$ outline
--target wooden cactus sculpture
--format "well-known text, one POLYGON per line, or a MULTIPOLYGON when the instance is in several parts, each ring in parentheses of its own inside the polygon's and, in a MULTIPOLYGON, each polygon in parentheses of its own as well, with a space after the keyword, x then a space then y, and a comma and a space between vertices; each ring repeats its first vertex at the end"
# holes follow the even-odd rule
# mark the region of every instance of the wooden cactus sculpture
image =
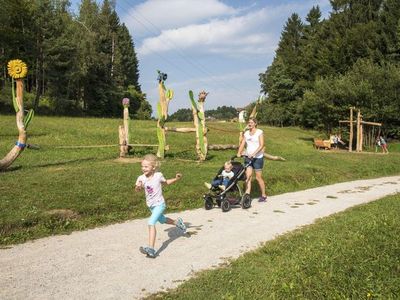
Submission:
POLYGON ((165 131, 166 133, 165 125, 168 115, 168 107, 169 103, 173 97, 174 91, 165 87, 165 81, 167 78, 167 74, 160 71, 158 71, 159 95, 159 102, 157 106, 157 115, 158 119, 157 126, 157 134, 159 145, 157 155, 160 158, 164 158, 165 154, 166 146, 166 142, 165 131))
POLYGON ((129 106, 130 102, 129 98, 124 98, 122 99, 123 111, 123 127, 121 124, 119 127, 119 135, 120 153, 120 157, 124 157, 128 154, 129 150, 129 119, 130 121, 129 114, 129 106))
POLYGON ((247 111, 244 109, 242 109, 239 113, 238 119, 239 131, 239 145, 241 144, 243 137, 245 131, 247 127, 246 121, 247 117, 247 111))
POLYGON ((28 69, 25 63, 20 60, 11 60, 8 64, 8 73, 12 79, 12 99, 14 108, 16 112, 16 122, 19 134, 18 139, 14 147, 10 151, 0 162, 0 170, 4 170, 10 166, 13 163, 26 147, 27 136, 26 131, 29 124, 33 117, 34 112, 31 108, 25 117, 25 114, 23 102, 23 79, 27 74, 28 69), (16 83, 16 93, 15 89, 14 82, 16 83))
POLYGON ((208 93, 203 91, 199 93, 198 105, 194 99, 193 93, 190 89, 189 96, 191 101, 192 107, 193 118, 196 131, 196 151, 200 161, 204 161, 206 159, 208 147, 207 137, 206 136, 207 130, 205 124, 204 103, 208 93))

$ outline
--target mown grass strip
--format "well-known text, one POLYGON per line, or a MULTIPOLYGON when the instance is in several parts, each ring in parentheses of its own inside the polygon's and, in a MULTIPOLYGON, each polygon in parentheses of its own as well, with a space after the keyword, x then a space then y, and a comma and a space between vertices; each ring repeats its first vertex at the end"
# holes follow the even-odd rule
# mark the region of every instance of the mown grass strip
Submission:
POLYGON ((146 299, 315 299, 400 299, 400 215, 400 193, 365 205, 359 206, 318 221, 314 224, 285 235, 267 243, 259 249, 244 255, 227 266, 215 270, 200 272, 196 278, 189 280, 174 290, 150 296, 146 299))

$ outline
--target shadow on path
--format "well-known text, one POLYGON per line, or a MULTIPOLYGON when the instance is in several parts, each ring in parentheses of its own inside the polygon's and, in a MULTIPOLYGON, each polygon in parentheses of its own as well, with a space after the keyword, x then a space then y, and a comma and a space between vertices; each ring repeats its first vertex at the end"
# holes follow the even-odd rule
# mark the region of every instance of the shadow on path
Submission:
MULTIPOLYGON (((159 249, 157 250, 156 255, 157 256, 167 248, 172 242, 181 237, 183 237, 190 238, 192 234, 191 233, 187 231, 184 233, 179 229, 177 227, 173 226, 164 230, 164 231, 168 232, 169 239, 163 242, 163 243, 159 249)), ((192 224, 188 222, 184 222, 188 231, 189 228, 198 228, 203 226, 201 225, 190 225, 192 224)))

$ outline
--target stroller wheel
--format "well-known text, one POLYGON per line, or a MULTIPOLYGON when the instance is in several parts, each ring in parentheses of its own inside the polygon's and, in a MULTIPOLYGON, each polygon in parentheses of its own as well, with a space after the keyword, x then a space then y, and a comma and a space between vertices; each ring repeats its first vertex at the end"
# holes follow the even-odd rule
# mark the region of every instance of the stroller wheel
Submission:
POLYGON ((221 203, 224 201, 225 197, 224 193, 223 195, 219 195, 216 199, 217 206, 220 207, 221 207, 221 203))
POLYGON ((205 209, 208 210, 212 209, 214 205, 213 202, 212 198, 210 197, 205 197, 205 209))
POLYGON ((252 200, 250 195, 248 194, 244 194, 242 198, 240 203, 242 208, 245 209, 247 209, 251 207, 251 202, 252 200))
POLYGON ((224 199, 221 204, 221 208, 223 212, 226 212, 230 210, 230 204, 228 199, 224 199))

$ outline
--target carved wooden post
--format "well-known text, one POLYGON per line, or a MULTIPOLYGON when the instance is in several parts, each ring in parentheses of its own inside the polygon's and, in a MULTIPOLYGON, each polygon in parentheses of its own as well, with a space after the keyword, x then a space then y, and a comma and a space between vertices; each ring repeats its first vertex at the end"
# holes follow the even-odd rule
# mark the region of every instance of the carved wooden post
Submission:
POLYGON ((203 141, 201 145, 200 143, 200 147, 202 154, 199 160, 205 160, 207 155, 208 145, 207 132, 205 116, 204 109, 204 103, 208 94, 208 93, 203 90, 199 93, 198 106, 199 112, 198 114, 200 123, 199 126, 201 127, 201 131, 200 129, 198 133, 203 135, 203 141))
POLYGON ((243 139, 245 130, 247 126, 246 123, 246 121, 247 113, 245 109, 244 109, 239 112, 238 120, 239 128, 239 147, 243 139))
POLYGON ((129 136, 129 119, 130 121, 129 114, 129 101, 131 101, 127 98, 125 98, 122 100, 123 108, 124 106, 123 113, 123 121, 125 133, 125 137, 126 143, 128 146, 130 141, 129 136))
POLYGON ((198 105, 194 99, 193 93, 190 89, 189 96, 191 101, 192 107, 193 120, 196 131, 196 151, 200 161, 204 161, 206 159, 208 146, 207 139, 206 135, 207 131, 205 124, 204 106, 204 102, 208 93, 202 91, 199 95, 198 105))
POLYGON ((349 117, 350 125, 350 129, 349 146, 349 152, 352 152, 353 135, 353 107, 350 107, 350 119, 349 117))
POLYGON ((8 72, 12 79, 12 92, 13 102, 14 108, 16 112, 16 122, 19 134, 18 139, 15 145, 10 151, 0 162, 0 170, 4 170, 10 166, 24 150, 26 146, 27 137, 26 130, 30 121, 33 117, 33 110, 30 110, 25 119, 23 100, 23 83, 22 78, 26 77, 27 71, 27 67, 25 63, 20 60, 13 60, 8 63, 8 72), (16 82, 16 98, 14 91, 14 78, 16 82))
POLYGON ((168 149, 166 142, 166 132, 165 123, 167 119, 168 115, 168 107, 169 103, 173 97, 173 90, 166 88, 164 83, 167 78, 167 74, 158 71, 159 102, 157 106, 157 113, 158 117, 157 126, 157 135, 159 143, 157 154, 158 158, 164 158, 165 154, 165 150, 168 149))
POLYGON ((124 157, 128 154, 129 150, 129 99, 127 98, 123 98, 122 100, 122 104, 124 108, 123 111, 123 126, 119 125, 119 137, 120 153, 120 157, 124 157))
POLYGON ((360 131, 361 119, 361 115, 360 110, 358 110, 357 115, 357 133, 356 150, 358 152, 360 152, 360 131))

